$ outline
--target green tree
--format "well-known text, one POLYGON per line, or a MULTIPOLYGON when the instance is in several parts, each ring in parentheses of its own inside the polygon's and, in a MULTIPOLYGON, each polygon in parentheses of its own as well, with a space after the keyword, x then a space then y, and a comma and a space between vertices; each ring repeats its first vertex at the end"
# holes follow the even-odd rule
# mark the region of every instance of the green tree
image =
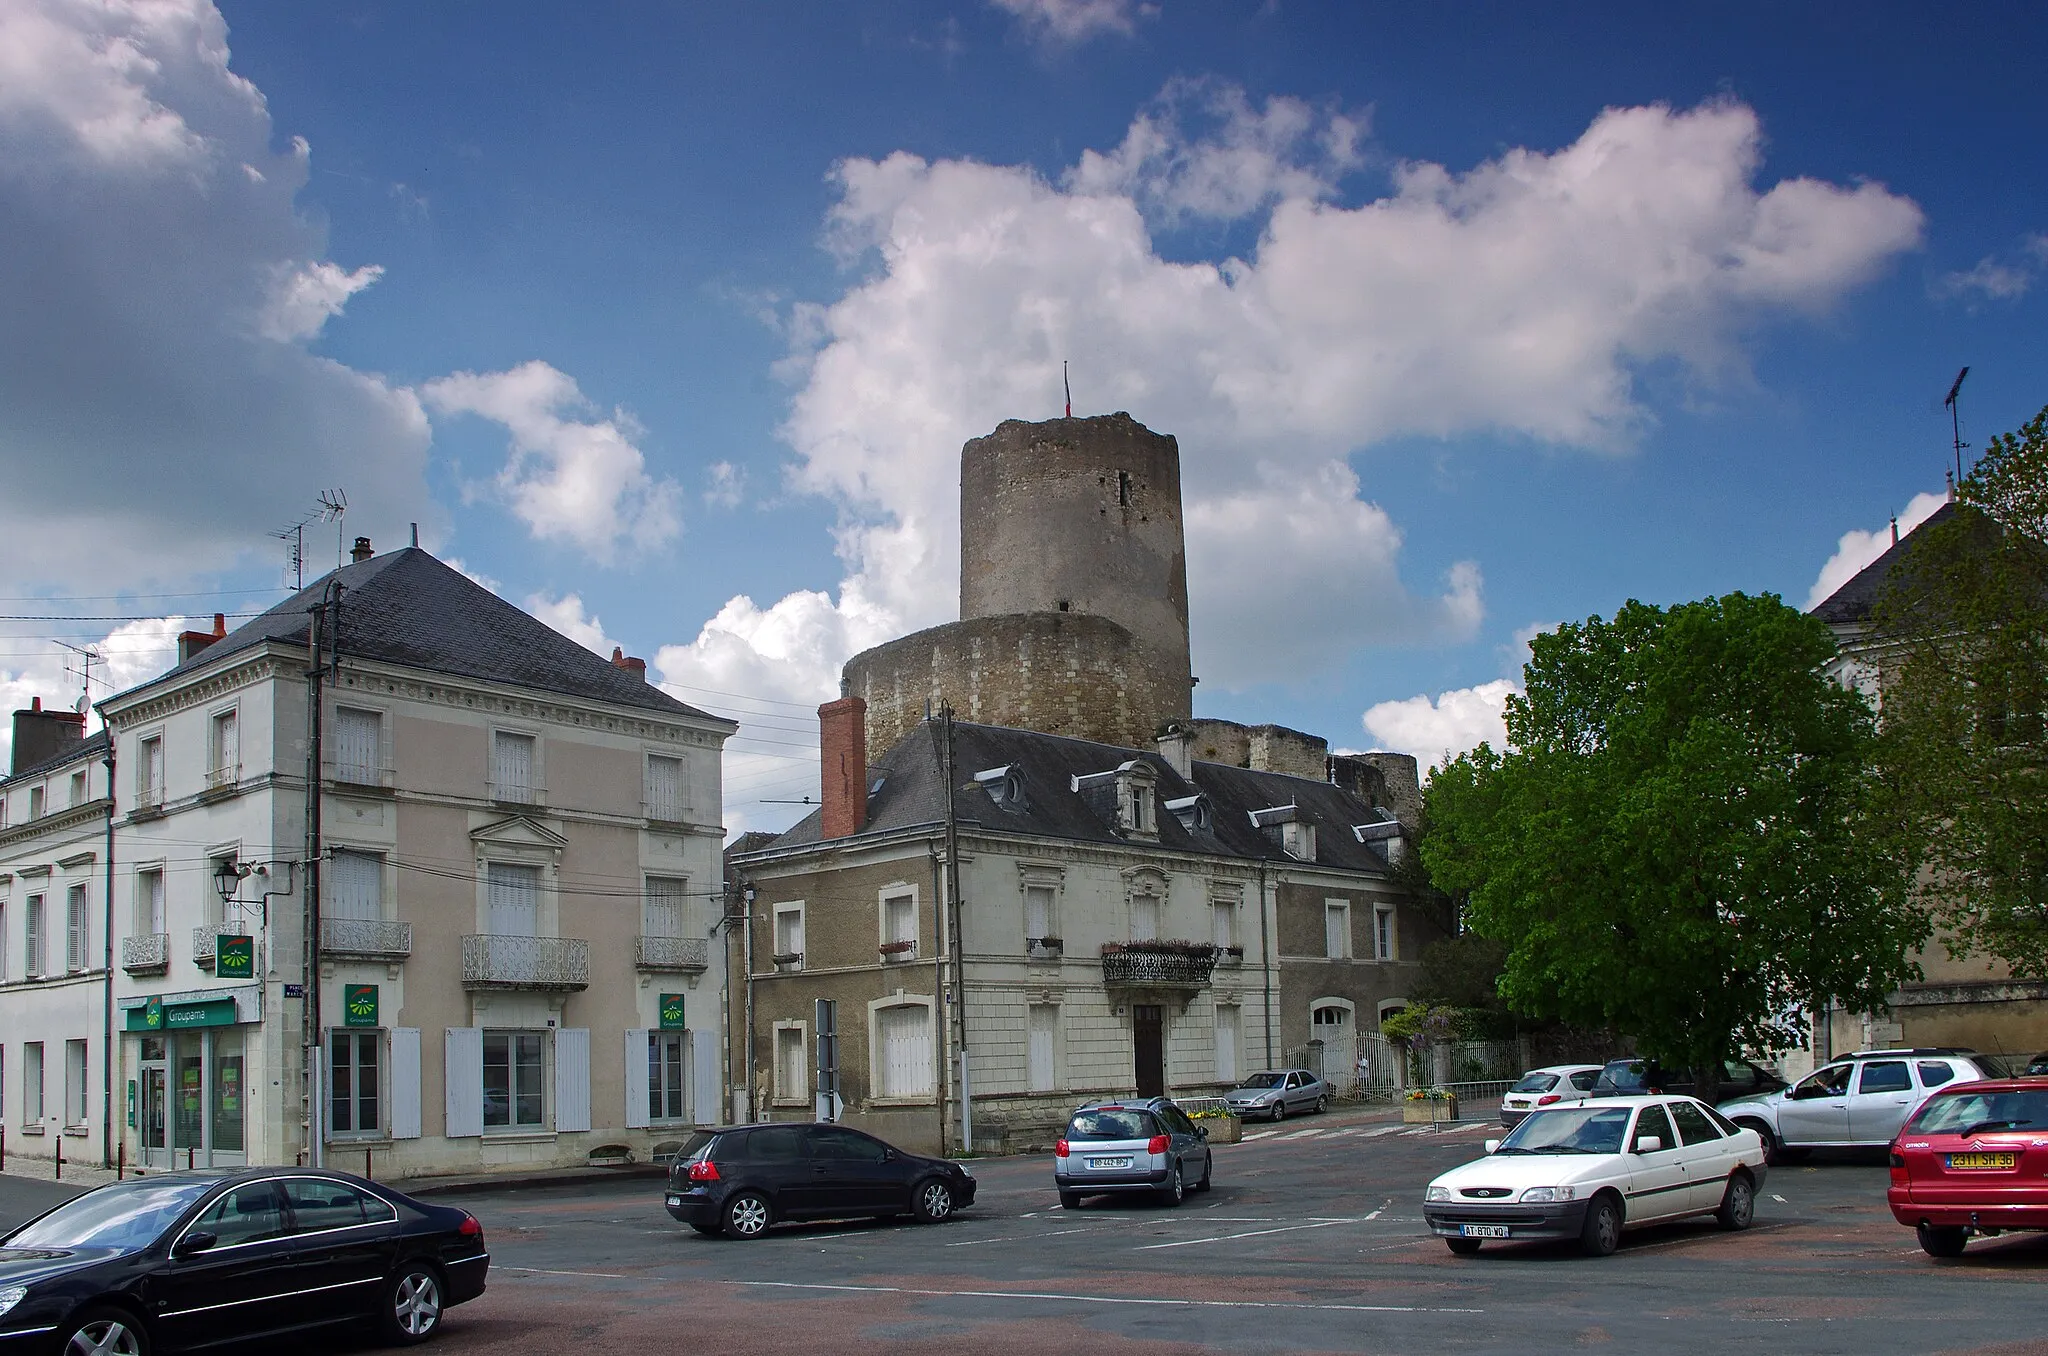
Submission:
POLYGON ((1876 732, 1867 701, 1825 676, 1836 649, 1826 626, 1769 596, 1734 595, 1662 609, 1631 600, 1613 618, 1566 625, 1533 641, 1523 694, 1508 703, 1509 751, 1484 746, 1435 770, 1427 793, 1432 831, 1420 848, 1438 888, 1465 898, 1468 927, 1508 948, 1499 992, 1518 1013, 1633 1033, 1644 1053, 1698 1071, 1706 1096, 1715 1093, 1722 1060, 1742 1048, 1770 1052, 1796 1042, 1800 1010, 1829 999, 1868 1009, 1916 971, 1905 956, 1927 936, 1927 923, 1907 905, 1907 870, 1881 817, 1870 760, 1876 732))
POLYGON ((2048 650, 2048 408, 2022 428, 1997 438, 1958 488, 1953 512, 1916 530, 1888 578, 1872 618, 1869 651, 1881 676, 1883 756, 1899 819, 1917 850, 1919 897, 1935 916, 1953 955, 1981 952, 2003 959, 2021 978, 2048 978, 2048 650))

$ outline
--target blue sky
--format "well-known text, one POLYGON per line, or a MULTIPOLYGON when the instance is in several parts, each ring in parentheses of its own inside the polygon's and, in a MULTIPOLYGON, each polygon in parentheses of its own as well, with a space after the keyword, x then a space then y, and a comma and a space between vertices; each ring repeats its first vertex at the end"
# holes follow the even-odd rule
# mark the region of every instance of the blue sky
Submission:
POLYGON ((2048 403, 2040 312, 2048 258, 2047 115, 2033 92, 2048 20, 2036 6, 1714 7, 1689 17, 1658 7, 1215 5, 1078 0, 736 6, 0 3, 0 533, 1 612, 80 620, 0 622, 0 698, 74 695, 53 638, 101 641, 118 684, 160 667, 173 622, 113 619, 246 611, 277 595, 279 529, 337 484, 353 503, 345 528, 394 546, 416 520, 428 545, 591 645, 646 655, 677 694, 746 721, 730 767, 734 826, 784 823, 812 784, 809 715, 848 652, 954 614, 958 443, 1003 419, 1057 414, 1059 360, 1073 362, 1077 413, 1121 408, 1183 440, 1202 713, 1301 726, 1348 747, 1401 746, 1428 759, 1492 732, 1529 629, 1644 600, 1770 589, 1801 605, 1943 490, 1947 384, 1965 363, 1964 438, 1979 443, 2048 403))

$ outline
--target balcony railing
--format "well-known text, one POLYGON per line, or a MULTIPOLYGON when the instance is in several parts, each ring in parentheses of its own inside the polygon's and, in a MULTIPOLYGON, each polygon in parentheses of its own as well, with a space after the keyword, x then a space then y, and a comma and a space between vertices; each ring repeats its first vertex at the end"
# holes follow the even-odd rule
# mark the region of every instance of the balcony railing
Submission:
POLYGON ((211 967, 215 964, 216 938, 221 933, 221 924, 209 924, 192 929, 192 957, 195 963, 203 967, 211 967))
POLYGON ((323 955, 358 957, 374 959, 402 959, 411 955, 412 948, 411 926, 409 922, 374 919, 323 918, 321 922, 321 950, 323 955))
POLYGON ((329 762, 326 772, 328 779, 336 784, 359 787, 388 789, 393 786, 394 776, 392 767, 378 763, 368 763, 350 760, 329 762))
POLYGON ((917 943, 915 939, 902 939, 879 944, 879 956, 883 963, 901 963, 913 961, 917 958, 917 943))
POLYGON ((206 774, 206 791, 217 792, 235 789, 239 785, 241 778, 241 765, 237 763, 217 766, 208 770, 206 774))
POLYGON ((1217 959, 1217 949, 1210 945, 1186 943, 1133 942, 1106 944, 1101 958, 1104 984, 1158 988, 1199 988, 1208 985, 1217 959))
POLYGON ((690 823, 690 814, 689 807, 676 801, 668 800, 643 800, 643 815, 647 820, 658 823, 685 824, 690 823))
POLYGON ((637 939, 637 965, 639 969, 657 971, 704 971, 708 966, 708 942, 705 938, 640 935, 637 939))
POLYGON ((489 791, 492 800, 503 804, 541 806, 545 804, 545 789, 531 784, 491 780, 489 791))
POLYGON ((581 939, 532 937, 509 935, 470 935, 462 938, 463 984, 472 989, 580 990, 588 987, 588 942, 581 939))
POLYGON ((137 792, 134 804, 131 809, 131 816, 135 818, 149 818, 164 814, 164 798, 162 786, 141 787, 137 792))
POLYGON ((1063 959, 1063 938, 1047 937, 1027 938, 1027 959, 1039 961, 1057 961, 1063 959))
POLYGON ((128 935, 122 939, 122 968, 131 975, 162 974, 167 971, 169 962, 168 933, 128 935))

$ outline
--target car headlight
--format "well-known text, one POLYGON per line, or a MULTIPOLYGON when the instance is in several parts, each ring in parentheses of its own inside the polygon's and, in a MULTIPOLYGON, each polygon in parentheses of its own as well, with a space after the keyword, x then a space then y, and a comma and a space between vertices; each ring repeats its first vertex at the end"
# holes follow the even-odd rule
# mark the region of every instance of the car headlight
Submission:
POLYGON ((28 1294, 27 1288, 22 1286, 11 1286, 0 1290, 0 1315, 4 1315, 14 1309, 28 1294))
POLYGON ((1451 1192, 1446 1186, 1432 1185, 1426 1188, 1425 1201, 1447 1201, 1451 1199, 1451 1192))
POLYGON ((1575 1198, 1575 1188, 1571 1186, 1539 1186, 1526 1189, 1519 1198, 1522 1202, 1552 1202, 1569 1201, 1575 1198))

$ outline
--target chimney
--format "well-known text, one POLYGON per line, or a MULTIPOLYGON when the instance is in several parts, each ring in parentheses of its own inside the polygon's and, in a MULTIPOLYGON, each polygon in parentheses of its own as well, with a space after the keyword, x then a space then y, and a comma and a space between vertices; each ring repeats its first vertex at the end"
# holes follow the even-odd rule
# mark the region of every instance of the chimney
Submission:
POLYGON ((210 632, 188 631, 181 633, 178 639, 178 657, 181 664, 200 653, 225 636, 226 632, 224 614, 216 613, 213 619, 213 627, 210 632))
POLYGON ((831 839, 857 835, 865 826, 867 783, 866 702, 858 697, 844 697, 819 707, 821 747, 821 838, 831 839))
POLYGON ((367 536, 357 536, 350 552, 351 560, 356 563, 360 563, 369 559, 374 555, 370 540, 367 536))
POLYGON ((84 738, 85 714, 66 711, 44 711, 38 698, 32 698, 31 708, 13 712, 12 774, 18 774, 61 753, 84 738))
POLYGON ((644 659, 625 655, 620 647, 615 646, 611 662, 616 667, 631 673, 642 682, 646 682, 646 663, 644 659))
POLYGON ((1899 533, 1897 516, 1893 515, 1890 522, 1891 542, 1891 546, 1896 546, 1899 541, 1899 533))
POLYGON ((1192 772, 1194 733, 1178 721, 1166 725, 1156 737, 1155 742, 1159 754, 1183 779, 1191 779, 1192 772))

